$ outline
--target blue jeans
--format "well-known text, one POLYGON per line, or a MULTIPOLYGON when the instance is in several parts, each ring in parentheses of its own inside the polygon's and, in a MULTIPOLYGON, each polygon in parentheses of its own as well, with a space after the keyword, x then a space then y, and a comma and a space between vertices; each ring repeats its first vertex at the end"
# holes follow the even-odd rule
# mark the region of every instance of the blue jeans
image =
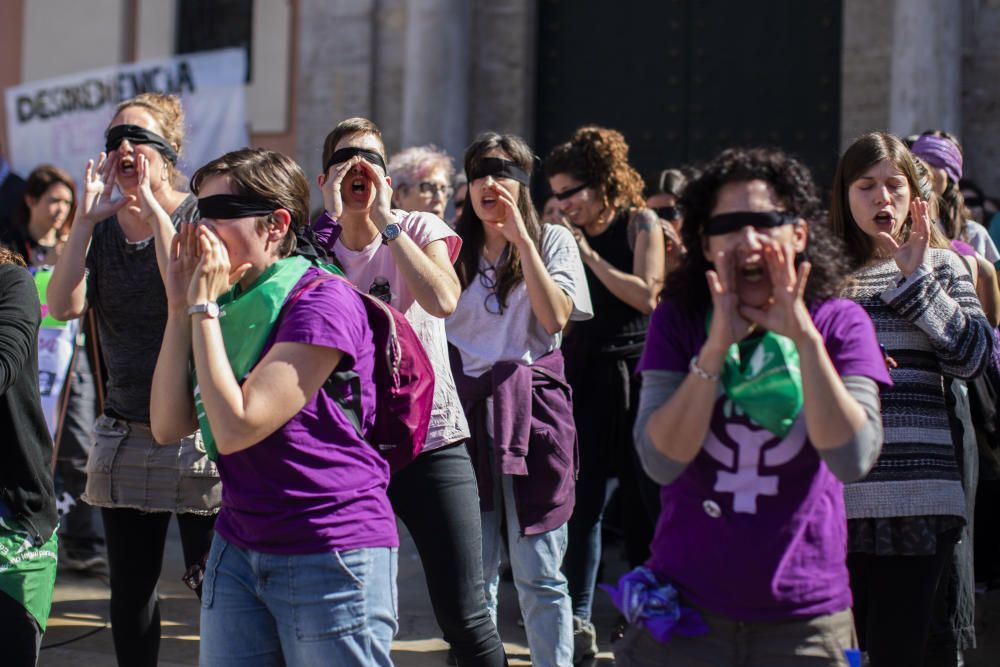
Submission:
POLYGON ((494 511, 482 513, 483 547, 483 559, 487 606, 496 624, 501 550, 501 517, 506 519, 510 563, 529 645, 532 664, 536 667, 565 667, 573 663, 573 633, 571 604, 566 581, 561 569, 567 543, 567 525, 563 525, 540 535, 526 536, 522 535, 517 515, 511 477, 503 474, 501 484, 496 484, 497 496, 494 500, 494 511))
POLYGON ((397 552, 396 548, 367 548, 302 555, 266 554, 240 548, 216 535, 208 558, 202 592, 200 660, 202 667, 236 666, 247 667, 288 665, 306 667, 324 665, 391 666, 390 647, 398 627, 396 615, 396 584, 397 552))

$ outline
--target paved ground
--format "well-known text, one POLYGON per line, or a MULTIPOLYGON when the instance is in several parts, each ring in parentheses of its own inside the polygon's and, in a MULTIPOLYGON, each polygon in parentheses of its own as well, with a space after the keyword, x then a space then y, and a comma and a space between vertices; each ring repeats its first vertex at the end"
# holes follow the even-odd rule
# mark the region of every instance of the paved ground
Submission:
MULTIPOLYGON (((102 667, 115 665, 111 634, 108 625, 108 589, 104 578, 61 573, 57 581, 54 605, 39 664, 43 667, 102 667)), ((420 563, 412 543, 404 532, 399 565, 400 630, 393 647, 393 658, 398 667, 432 667, 445 665, 446 648, 432 615, 420 563)), ((180 580, 182 569, 179 543, 175 530, 170 537, 160 586, 162 622, 161 667, 196 666, 198 649, 198 601, 180 580)), ((995 667, 1000 664, 1000 594, 993 592, 986 602, 979 649, 966 654, 966 667, 995 667)), ((512 665, 530 665, 524 630, 517 625, 516 595, 510 583, 502 588, 501 630, 512 665)), ((615 621, 616 613, 605 594, 598 592, 594 617, 602 650, 607 650, 607 638, 615 621)), ((612 551, 607 563, 609 578, 620 572, 624 566, 612 551)), ((590 665, 606 667, 615 664, 610 653, 602 653, 590 665)))
MULTIPOLYGON (((111 633, 108 624, 108 591, 106 578, 60 572, 57 581, 54 604, 39 663, 40 667, 102 667, 115 665, 111 633)), ((401 527, 402 544, 399 561, 400 629, 393 647, 393 660, 398 667, 432 667, 445 665, 447 647, 433 618, 420 563, 412 542, 401 527)), ((172 524, 159 591, 161 597, 162 637, 160 656, 160 667, 175 667, 197 665, 198 643, 198 600, 179 579, 183 570, 179 541, 172 524)), ((501 629, 512 665, 531 665, 523 628, 519 627, 515 593, 512 584, 505 583, 501 592, 501 629)), ((605 644, 617 614, 605 594, 601 593, 595 612, 595 622, 599 627, 599 642, 605 644)), ((602 653, 591 665, 606 666, 614 664, 610 653, 602 653)))

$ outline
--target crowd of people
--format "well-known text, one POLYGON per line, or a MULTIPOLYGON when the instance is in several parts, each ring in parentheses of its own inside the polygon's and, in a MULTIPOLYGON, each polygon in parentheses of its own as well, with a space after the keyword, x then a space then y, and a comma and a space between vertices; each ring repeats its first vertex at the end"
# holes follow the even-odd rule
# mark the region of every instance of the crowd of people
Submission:
POLYGON ((177 517, 188 584, 200 598, 200 665, 389 665, 397 621, 397 519, 406 526, 419 553, 434 615, 456 665, 506 666, 497 615, 500 573, 508 564, 534 666, 568 667, 597 654, 599 636, 591 618, 595 596, 609 594, 622 618, 609 643, 619 665, 788 665, 957 666, 975 642, 975 592, 1000 581, 1000 377, 999 216, 963 171, 962 148, 954 135, 936 129, 906 139, 875 131, 856 139, 840 158, 830 190, 818 187, 805 165, 777 148, 732 148, 699 165, 677 165, 644 179, 630 163, 626 137, 611 128, 584 126, 540 160, 521 137, 487 131, 471 141, 460 166, 433 145, 388 153, 378 126, 364 117, 342 120, 324 138, 315 174, 323 205, 311 212, 309 176, 289 156, 251 147, 221 155, 188 177, 177 170, 186 123, 177 97, 148 93, 120 103, 104 132, 106 150, 85 166, 80 184, 59 168, 42 164, 22 182, 0 159, 0 420, 9 439, 0 466, 0 618, 9 665, 35 665, 50 609, 57 567, 109 569, 111 629, 119 665, 156 665, 161 635, 157 587, 171 515, 177 517), (599 587, 605 514, 613 497, 630 572, 599 587))

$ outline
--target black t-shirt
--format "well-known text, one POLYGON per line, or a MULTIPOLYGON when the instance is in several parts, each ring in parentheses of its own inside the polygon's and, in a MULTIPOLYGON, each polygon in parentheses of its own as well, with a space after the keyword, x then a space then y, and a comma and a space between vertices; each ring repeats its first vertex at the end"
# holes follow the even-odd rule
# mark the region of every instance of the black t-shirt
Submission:
MULTIPOLYGON (((138 243, 128 242, 116 219, 113 217, 96 224, 87 258, 87 302, 95 309, 101 350, 107 370, 107 391, 104 412, 110 416, 148 424, 151 383, 167 317, 167 305, 165 291, 157 265, 153 237, 138 243)), ((171 216, 174 226, 197 219, 197 200, 193 195, 187 197, 171 216)))

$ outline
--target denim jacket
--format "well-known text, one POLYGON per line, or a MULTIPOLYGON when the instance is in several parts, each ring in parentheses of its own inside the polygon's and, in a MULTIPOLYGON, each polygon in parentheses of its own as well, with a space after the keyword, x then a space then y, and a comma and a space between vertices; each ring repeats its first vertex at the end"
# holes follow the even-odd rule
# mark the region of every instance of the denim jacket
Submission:
POLYGON ((458 392, 467 415, 471 432, 468 448, 477 473, 481 511, 492 511, 494 502, 494 468, 513 477, 518 520, 525 535, 537 535, 558 527, 568 520, 574 508, 576 478, 579 470, 579 457, 570 388, 565 379, 563 356, 557 349, 530 366, 514 362, 497 362, 491 370, 476 378, 466 377, 458 350, 451 346, 451 362, 458 392), (493 452, 497 465, 490 460, 490 440, 487 429, 487 399, 493 396, 493 452))

